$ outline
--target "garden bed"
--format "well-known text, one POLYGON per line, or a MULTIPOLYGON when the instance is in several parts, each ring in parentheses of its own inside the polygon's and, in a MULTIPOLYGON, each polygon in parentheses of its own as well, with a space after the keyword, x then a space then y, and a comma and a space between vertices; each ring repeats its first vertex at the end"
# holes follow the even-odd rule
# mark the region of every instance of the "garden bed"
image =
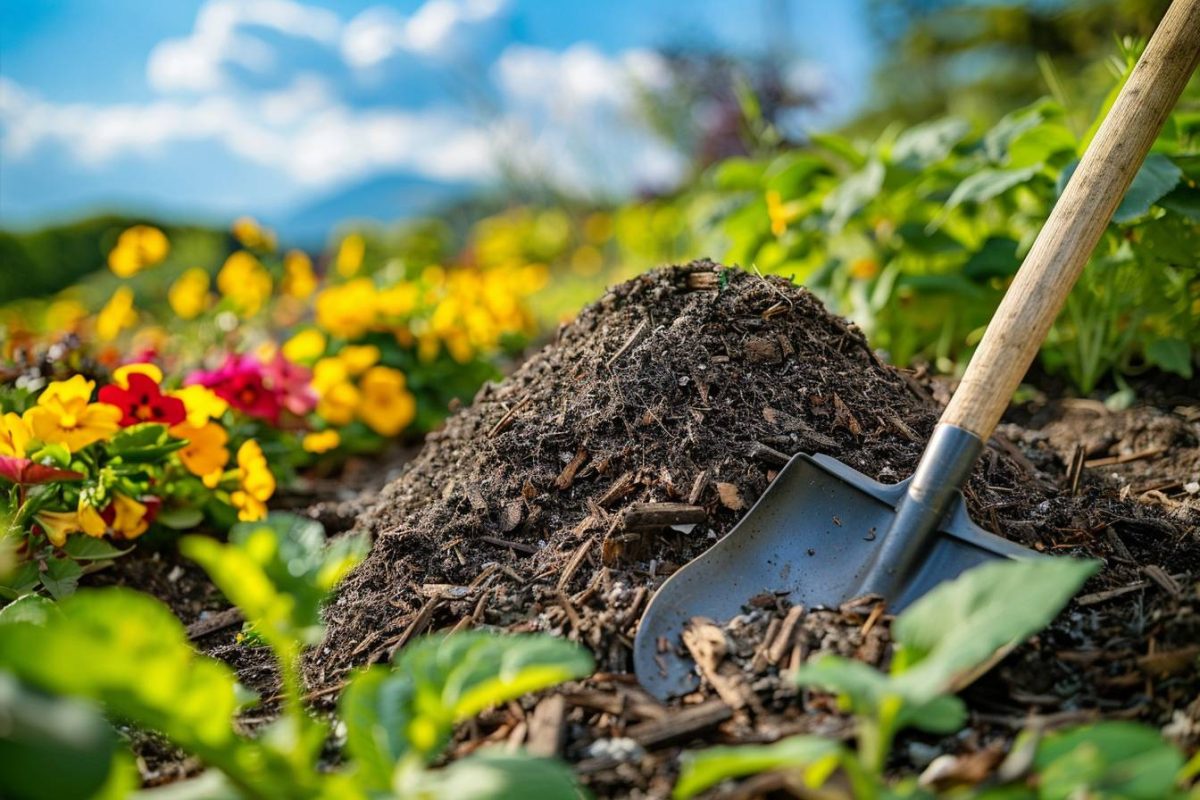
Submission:
MULTIPOLYGON (((371 556, 347 579, 327 610, 328 637, 306 662, 313 699, 331 704, 351 668, 386 659, 418 635, 474 627, 550 632, 581 642, 595 652, 596 676, 487 713, 460 731, 457 754, 497 740, 568 758, 598 796, 665 796, 673 782, 680 750, 717 743, 763 741, 806 730, 849 736, 850 730, 827 696, 797 690, 783 673, 815 652, 830 650, 884 665, 890 657, 887 608, 871 597, 832 610, 792 610, 769 593, 747 598, 747 613, 724 627, 731 653, 697 693, 665 707, 640 690, 631 672, 631 646, 638 619, 654 590, 667 576, 729 531, 795 451, 828 453, 879 481, 892 482, 909 475, 934 424, 946 387, 881 363, 858 331, 825 311, 812 295, 784 281, 701 262, 653 272, 614 288, 504 382, 484 387, 376 497, 311 508, 337 530, 362 506, 356 524, 377 539, 371 556), (665 524, 653 514, 661 501, 687 506, 665 524)), ((1161 727, 1188 748, 1200 742, 1199 680, 1193 668, 1200 634, 1194 585, 1200 572, 1200 497, 1189 489, 1200 464, 1200 407, 1167 394, 1160 407, 1113 413, 1090 401, 1053 401, 1031 410, 995 436, 965 489, 972 517, 985 527, 1043 552, 1100 558, 1107 564, 1052 626, 965 692, 971 724, 956 738, 906 737, 896 767, 923 769, 937 754, 955 754, 960 774, 992 768, 1018 729, 1102 717, 1136 719, 1161 727)), ((236 622, 220 616, 219 603, 199 584, 173 605, 198 632, 200 645, 237 665, 248 684, 269 693, 272 676, 247 647, 233 643, 236 622)), ((117 568, 134 584, 144 556, 117 568)))

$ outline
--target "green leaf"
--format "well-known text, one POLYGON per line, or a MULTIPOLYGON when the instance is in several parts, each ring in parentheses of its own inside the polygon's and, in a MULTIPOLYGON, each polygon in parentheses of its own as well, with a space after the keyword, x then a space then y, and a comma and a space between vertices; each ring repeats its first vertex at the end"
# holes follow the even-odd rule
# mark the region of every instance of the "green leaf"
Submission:
POLYGON ((314 520, 294 515, 272 513, 264 521, 239 523, 230 530, 229 544, 224 545, 208 537, 195 535, 186 537, 180 543, 181 552, 201 564, 214 582, 230 600, 242 610, 247 619, 276 649, 291 650, 298 644, 313 644, 321 638, 320 606, 332 588, 364 555, 368 546, 364 536, 344 536, 327 546, 323 527, 314 520))
POLYGON ((810 789, 818 788, 844 755, 843 749, 836 741, 814 736, 792 736, 771 744, 715 747, 696 752, 685 753, 681 759, 681 773, 672 795, 677 800, 686 800, 728 779, 758 774, 769 771, 785 770, 799 772, 810 789), (817 782, 809 784, 809 778, 817 782))
POLYGON ((1114 214, 1113 221, 1119 223, 1129 223, 1147 214, 1153 205, 1157 203, 1177 186, 1182 176, 1182 171, 1167 156, 1157 153, 1152 153, 1147 158, 1135 176, 1121 203, 1114 214))
POLYGON ((441 798, 453 798, 457 800, 561 800, 582 800, 586 795, 569 767, 558 760, 487 750, 452 763, 444 769, 420 773, 413 797, 434 800, 441 798))
POLYGON ((51 697, 27 687, 10 675, 0 672, 0 780, 4 795, 13 797, 90 798, 105 785, 118 750, 118 739, 115 731, 93 706, 78 700, 51 697))
POLYGON ((102 560, 115 558, 131 551, 132 547, 121 549, 107 539, 88 536, 70 536, 62 549, 73 559, 79 561, 102 560))
POLYGON ((1100 562, 1058 558, 992 562, 968 571, 955 580, 942 583, 911 606, 897 618, 891 631, 898 650, 893 669, 906 697, 927 701, 955 688, 958 681, 1008 647, 1013 647, 1049 623, 1090 575, 1099 570, 1100 562))
POLYGON ((910 725, 929 732, 947 733, 959 730, 966 718, 966 709, 961 700, 951 695, 936 695, 932 697, 912 692, 910 686, 861 662, 830 653, 826 653, 801 666, 794 677, 798 684, 818 687, 825 691, 837 694, 844 708, 858 716, 877 720, 885 714, 894 714, 896 725, 910 725))
POLYGON ((186 441, 170 437, 166 426, 156 423, 143 423, 122 429, 109 442, 107 446, 109 453, 128 463, 156 463, 163 460, 169 454, 186 446, 186 441))
POLYGON ((891 149, 891 160, 902 168, 917 171, 945 159, 970 130, 970 126, 966 121, 952 117, 948 117, 918 125, 905 131, 898 136, 891 149))
POLYGON ((952 193, 946 204, 944 211, 947 212, 965 202, 985 203, 1014 187, 1027 182, 1041 170, 1039 165, 1016 169, 985 169, 972 174, 959 183, 952 193))
POLYGON ((812 133, 809 137, 810 142, 815 146, 831 153, 841 159, 852 169, 860 168, 866 163, 867 158, 851 140, 843 136, 829 133, 812 133))
POLYGON ((764 170, 764 165, 760 162, 745 158, 731 158, 722 162, 714 168, 712 175, 713 182, 716 187, 724 191, 757 190, 761 188, 764 170))
POLYGON ((982 282, 994 278, 1006 278, 1016 274, 1021 262, 1017 255, 1019 243, 1011 238, 992 236, 987 239, 976 252, 972 254, 963 267, 963 274, 971 280, 982 282))
POLYGON ((1077 797, 1118 797, 1130 800, 1157 800, 1171 796, 1176 775, 1184 763, 1183 755, 1163 740, 1155 729, 1129 722, 1102 722, 1047 735, 1040 743, 1035 758, 1035 765, 1039 774, 1039 799, 1044 800, 1066 800, 1077 797))
POLYGON ((1193 368, 1191 347, 1186 340, 1176 337, 1153 339, 1145 346, 1145 357, 1148 362, 1157 366, 1165 371, 1174 373, 1186 379, 1190 379, 1193 375, 1193 368))
POLYGON ((24 622, 0 626, 0 669, 8 670, 24 681, 50 692, 99 701, 112 713, 161 732, 180 745, 206 758, 229 749, 235 742, 232 719, 236 704, 234 675, 226 664, 198 655, 191 646, 183 626, 170 610, 151 597, 124 589, 84 589, 58 603, 58 612, 40 625, 24 622))
POLYGON ((840 231, 849 219, 878 195, 882 187, 885 175, 884 166, 878 161, 872 160, 861 170, 845 178, 825 199, 823 206, 824 210, 830 213, 829 228, 831 232, 840 231))
POLYGON ((799 152, 790 152, 779 156, 769 164, 762 177, 764 189, 779 191, 785 201, 793 199, 807 192, 811 187, 811 178, 814 174, 825 171, 827 167, 823 160, 807 153, 799 152))
POLYGON ((1009 145, 1007 165, 1014 168, 1034 166, 1057 161, 1059 163, 1072 160, 1076 152, 1077 142, 1075 137, 1063 122, 1057 121, 1044 121, 1018 134, 1009 145))
POLYGON ((1033 105, 1010 113, 1004 117, 990 130, 983 136, 983 149, 989 160, 997 164, 1005 164, 1008 158, 1010 144, 1023 133, 1039 125, 1046 117, 1045 113, 1049 104, 1044 100, 1033 105))
POLYGON ((556 684, 590 674, 594 666, 590 652, 571 642, 546 636, 500 636, 483 632, 469 632, 446 636, 425 637, 402 649, 390 674, 378 666, 358 675, 347 689, 339 707, 347 728, 347 748, 364 768, 373 786, 383 786, 395 763, 410 752, 427 762, 447 743, 455 724, 489 707, 556 684))
POLYGON ((203 512, 200 508, 192 507, 162 509, 155 518, 155 522, 167 528, 174 530, 188 530, 196 527, 202 523, 204 518, 203 512))
POLYGON ((38 594, 27 594, 17 599, 0 609, 0 624, 27 623, 38 625, 45 623, 51 614, 56 613, 56 607, 54 602, 38 594))
POLYGON ((17 565, 15 569, 0 581, 0 598, 15 599, 32 591, 40 584, 40 574, 37 564, 31 561, 27 561, 17 565))
POLYGON ((1200 188, 1180 185, 1159 201, 1161 206, 1183 217, 1193 223, 1200 222, 1200 188))
POLYGON ((61 599, 74 593, 82 573, 82 566, 69 558, 48 558, 45 563, 45 569, 41 574, 41 583, 55 599, 61 599))

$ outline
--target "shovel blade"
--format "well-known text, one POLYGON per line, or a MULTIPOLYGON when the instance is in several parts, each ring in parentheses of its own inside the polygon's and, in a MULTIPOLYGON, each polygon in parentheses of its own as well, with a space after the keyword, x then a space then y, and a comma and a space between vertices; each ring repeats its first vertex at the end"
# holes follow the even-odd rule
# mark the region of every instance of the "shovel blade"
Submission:
MULTIPOLYGON (((720 542, 672 575, 655 594, 641 620, 634 644, 634 667, 642 686, 661 700, 695 690, 697 681, 692 660, 681 651, 680 634, 689 619, 698 616, 724 622, 738 615, 753 596, 768 592, 808 607, 834 607, 861 594, 862 580, 907 488, 907 483, 881 484, 834 459, 802 454, 795 456, 748 513, 720 542)), ((960 495, 942 521, 938 536, 919 570, 889 602, 889 610, 896 612, 940 583, 994 558, 1018 558, 1033 552, 984 531, 970 521, 960 495)))

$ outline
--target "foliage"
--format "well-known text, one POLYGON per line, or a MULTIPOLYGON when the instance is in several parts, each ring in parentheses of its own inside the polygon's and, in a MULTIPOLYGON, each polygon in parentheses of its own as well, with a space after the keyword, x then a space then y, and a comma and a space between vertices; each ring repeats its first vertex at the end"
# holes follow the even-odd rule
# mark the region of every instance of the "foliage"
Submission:
MULTIPOLYGON (((1062 558, 990 563, 939 586, 898 617, 891 632, 897 648, 887 675, 862 663, 828 654, 802 666, 795 677, 800 684, 835 693, 840 705, 855 718, 857 746, 853 751, 835 741, 816 736, 794 736, 771 744, 713 748, 685 755, 674 797, 689 798, 725 780, 766 771, 782 771, 796 786, 837 798, 934 797, 933 790, 910 779, 889 783, 883 775, 894 735, 907 726, 934 733, 955 733, 966 719, 965 705, 953 694, 1029 636, 1046 626, 1099 564, 1062 558)), ((1036 794, 1016 783, 1005 796, 1056 800, 1083 796, 1141 798, 1184 797, 1175 784, 1182 776, 1183 757, 1154 731, 1135 724, 1116 722, 1073 728, 1041 737, 1030 731, 1013 748, 1014 754, 1032 750, 1036 794)), ((958 792, 954 797, 994 797, 987 789, 973 795, 958 792)))
POLYGON ((195 653, 175 615, 152 598, 124 589, 83 590, 55 605, 30 597, 6 608, 0 626, 0 716, 63 703, 57 713, 81 720, 75 729, 45 728, 49 743, 37 741, 37 730, 16 739, 0 733, 0 759, 50 746, 64 752, 74 743, 81 760, 79 771, 60 769, 55 781, 120 782, 120 758, 114 776, 97 764, 115 749, 112 738, 85 707, 59 697, 98 702, 110 715, 158 731, 214 769, 194 781, 167 787, 165 796, 270 798, 473 797, 508 797, 515 787, 536 787, 539 797, 577 798, 579 792, 567 768, 554 762, 513 754, 480 753, 436 771, 429 767, 448 742, 453 724, 491 706, 590 672, 592 658, 571 642, 534 636, 502 637, 481 632, 419 640, 400 653, 394 669, 375 667, 350 679, 341 707, 350 764, 341 770, 327 771, 319 761, 330 727, 306 709, 297 661, 303 647, 320 638, 319 605, 328 592, 364 552, 360 538, 344 538, 328 545, 319 525, 296 517, 271 515, 266 521, 239 524, 226 545, 200 536, 186 538, 183 548, 200 562, 276 655, 284 687, 282 716, 253 740, 235 730, 234 715, 250 701, 225 664, 195 653), (51 696, 31 695, 31 686, 51 696))
MULTIPOLYGON (((703 250, 726 245, 726 260, 799 279, 860 324, 873 342, 901 366, 919 355, 949 371, 969 353, 1094 132, 1072 126, 1073 112, 1058 99, 1045 99, 1009 114, 979 135, 965 121, 948 116, 901 130, 893 125, 868 143, 828 134, 813 136, 810 147, 722 163, 688 199, 694 206, 714 209, 703 250)), ((1046 368, 1064 372, 1082 392, 1091 392, 1106 374, 1130 374, 1152 366, 1190 378, 1200 341, 1200 307, 1195 300, 1200 284, 1200 227, 1194 188, 1200 176, 1195 115, 1181 108, 1170 117, 1041 352, 1046 368)), ((1139 47, 1127 42, 1121 58, 1118 86, 1133 65, 1139 47)))

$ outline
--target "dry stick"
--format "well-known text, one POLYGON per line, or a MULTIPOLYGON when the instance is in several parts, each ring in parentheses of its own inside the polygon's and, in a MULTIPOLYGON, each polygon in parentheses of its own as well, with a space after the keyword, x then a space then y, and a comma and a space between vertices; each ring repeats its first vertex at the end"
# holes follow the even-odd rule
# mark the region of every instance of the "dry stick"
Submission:
POLYGON ((1151 458, 1166 452, 1167 446, 1156 446, 1138 452, 1114 456, 1088 460, 1083 463, 1083 467, 1087 469, 1123 464, 1147 458, 1151 458))
POLYGON ((562 590, 566 588, 586 557, 590 548, 595 541, 595 536, 592 536, 581 544, 577 549, 568 562, 561 575, 557 585, 558 590, 562 590))
POLYGON ((195 640, 240 623, 245 619, 242 613, 237 607, 232 607, 203 618, 194 622, 187 627, 187 635, 190 640, 195 640))
POLYGON ((526 395, 523 399, 506 412, 504 416, 491 428, 487 434, 487 438, 492 438, 505 429, 512 421, 515 416, 526 406, 531 402, 531 397, 526 395))
POLYGON ((479 540, 486 543, 531 555, 535 554, 539 551, 536 546, 524 543, 509 540, 489 535, 480 535, 479 540))
POLYGON ((628 338, 606 363, 605 367, 610 370, 616 361, 628 351, 636 342, 648 324, 648 319, 644 318, 634 330, 628 338))

